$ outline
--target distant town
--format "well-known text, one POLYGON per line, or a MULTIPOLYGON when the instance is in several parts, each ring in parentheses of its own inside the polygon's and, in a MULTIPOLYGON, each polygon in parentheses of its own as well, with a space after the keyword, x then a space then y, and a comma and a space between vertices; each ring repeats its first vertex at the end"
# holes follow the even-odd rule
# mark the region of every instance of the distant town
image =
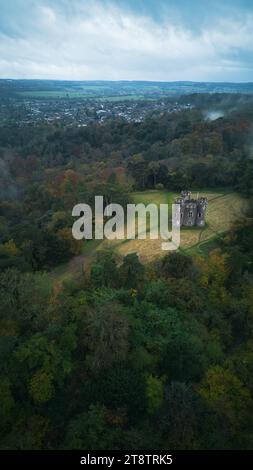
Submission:
POLYGON ((247 83, 236 84, 228 83, 162 82, 141 82, 121 81, 117 82, 95 81, 74 82, 68 81, 32 80, 16 80, 0 79, 0 122, 2 127, 12 125, 20 127, 41 125, 70 126, 86 126, 92 122, 102 123, 109 119, 121 119, 127 122, 142 122, 147 116, 164 112, 172 113, 191 108, 195 105, 191 100, 187 101, 187 95, 193 96, 197 93, 216 94, 225 93, 234 95, 235 93, 252 94, 253 90, 253 83, 247 83))
POLYGON ((172 113, 185 109, 192 108, 192 104, 181 104, 177 103, 169 104, 163 101, 125 101, 119 102, 107 101, 103 103, 93 100, 63 98, 59 99, 43 98, 35 99, 37 98, 16 99, 13 97, 4 102, 0 102, 0 118, 1 126, 11 125, 15 125, 19 127, 30 126, 35 126, 43 124, 53 125, 82 127, 87 125, 92 122, 103 123, 105 120, 117 118, 122 119, 128 122, 141 122, 150 114, 160 112, 167 112, 172 113))

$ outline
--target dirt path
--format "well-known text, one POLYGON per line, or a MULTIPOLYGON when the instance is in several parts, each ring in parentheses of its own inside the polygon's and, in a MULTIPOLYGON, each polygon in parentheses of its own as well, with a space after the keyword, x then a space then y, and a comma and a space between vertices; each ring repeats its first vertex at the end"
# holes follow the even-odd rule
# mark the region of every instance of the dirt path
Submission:
POLYGON ((84 253, 77 255, 72 258, 66 263, 59 266, 49 273, 49 277, 51 278, 53 282, 58 281, 56 282, 61 282, 72 279, 77 279, 84 275, 89 269, 95 257, 96 253, 96 249, 98 245, 97 243, 90 245, 88 252, 88 246, 84 253))

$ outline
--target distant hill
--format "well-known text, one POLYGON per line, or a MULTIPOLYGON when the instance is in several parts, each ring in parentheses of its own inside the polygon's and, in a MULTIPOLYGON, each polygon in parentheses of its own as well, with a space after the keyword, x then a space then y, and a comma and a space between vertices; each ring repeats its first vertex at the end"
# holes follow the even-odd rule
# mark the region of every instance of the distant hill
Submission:
POLYGON ((253 82, 248 83, 210 82, 195 82, 187 81, 165 82, 137 81, 72 81, 38 80, 22 80, 0 79, 0 95, 7 94, 22 96, 59 98, 66 97, 75 97, 94 98, 123 96, 137 96, 141 98, 171 97, 188 94, 199 93, 238 93, 253 94, 253 82))

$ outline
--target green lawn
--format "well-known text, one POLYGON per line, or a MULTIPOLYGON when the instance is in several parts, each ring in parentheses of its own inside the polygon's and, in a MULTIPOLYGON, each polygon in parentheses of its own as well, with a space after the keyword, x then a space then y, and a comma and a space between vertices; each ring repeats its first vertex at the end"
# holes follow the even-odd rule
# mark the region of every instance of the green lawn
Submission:
POLYGON ((148 190, 150 191, 137 192, 133 192, 131 196, 132 196, 133 201, 135 204, 142 203, 147 204, 151 203, 160 204, 172 204, 177 194, 172 192, 157 190, 148 190))

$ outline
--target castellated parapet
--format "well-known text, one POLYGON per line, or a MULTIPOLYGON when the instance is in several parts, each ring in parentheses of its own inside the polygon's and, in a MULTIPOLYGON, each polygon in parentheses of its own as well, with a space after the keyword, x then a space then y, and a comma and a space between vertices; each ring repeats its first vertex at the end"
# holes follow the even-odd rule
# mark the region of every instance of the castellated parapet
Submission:
POLYGON ((205 226, 205 222, 206 212, 208 204, 208 201, 206 197, 201 197, 194 200, 190 191, 181 191, 181 197, 177 198, 175 201, 176 204, 180 204, 180 226, 190 227, 191 226, 197 226, 201 227, 205 226))

